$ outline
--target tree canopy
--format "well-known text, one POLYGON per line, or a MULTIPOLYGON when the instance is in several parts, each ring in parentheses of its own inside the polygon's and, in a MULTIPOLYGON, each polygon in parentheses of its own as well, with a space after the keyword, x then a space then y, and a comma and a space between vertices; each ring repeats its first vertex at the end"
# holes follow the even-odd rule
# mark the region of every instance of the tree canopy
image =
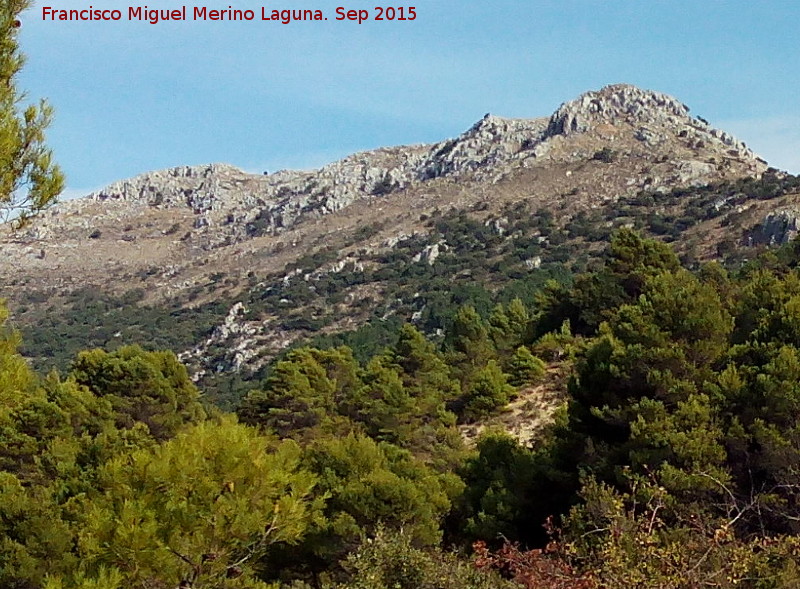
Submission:
POLYGON ((45 132, 52 119, 53 110, 45 100, 23 107, 24 93, 19 89, 17 77, 25 61, 18 44, 18 25, 21 13, 31 5, 31 0, 7 0, 0 9, 0 211, 5 219, 13 219, 18 226, 28 221, 30 217, 53 203, 64 187, 64 178, 58 166, 54 163, 51 151, 45 144, 45 132))
POLYGON ((38 375, 17 352, 20 337, 4 324, 0 330, 0 586, 16 589, 218 589, 440 587, 503 587, 593 589, 606 587, 790 589, 800 584, 800 302, 798 250, 782 251, 730 273, 713 264, 690 272, 665 246, 626 230, 612 240, 604 265, 566 285, 547 284, 532 301, 459 307, 439 340, 406 323, 398 328, 388 346, 360 360, 349 347, 297 347, 272 364, 264 380, 243 399, 235 416, 209 406, 174 353, 131 346, 78 352, 66 374, 38 375), (461 433, 492 418, 521 419, 515 396, 525 394, 533 405, 556 373, 567 373, 562 405, 529 445, 490 426, 470 448, 461 433))

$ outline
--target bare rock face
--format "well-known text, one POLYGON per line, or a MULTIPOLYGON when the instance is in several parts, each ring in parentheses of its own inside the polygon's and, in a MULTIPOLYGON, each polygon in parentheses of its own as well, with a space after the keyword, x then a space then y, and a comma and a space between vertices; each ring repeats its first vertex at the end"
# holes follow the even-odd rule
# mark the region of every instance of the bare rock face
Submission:
POLYGON ((678 164, 675 175, 673 177, 672 181, 678 184, 699 185, 703 184, 705 179, 714 173, 714 166, 707 162, 692 160, 687 161, 682 161, 678 164))
POLYGON ((606 87, 596 92, 587 92, 571 102, 564 103, 551 117, 547 129, 548 136, 584 133, 595 127, 599 123, 614 123, 622 121, 644 125, 681 126, 691 120, 688 107, 668 95, 646 90, 642 90, 634 86, 619 84, 606 87))
POLYGON ((605 87, 599 91, 590 91, 570 102, 564 103, 551 117, 547 128, 545 140, 557 136, 568 136, 590 132, 602 124, 613 125, 628 124, 636 129, 635 138, 653 147, 675 138, 679 138, 699 149, 710 147, 730 157, 752 162, 763 171, 767 166, 745 144, 729 134, 712 127, 704 120, 692 117, 687 106, 671 96, 625 84, 618 84, 605 87))
POLYGON ((423 180, 467 172, 475 172, 491 167, 501 166, 518 157, 520 153, 541 141, 546 127, 546 119, 506 119, 488 114, 471 128, 457 138, 436 144, 429 151, 419 164, 416 173, 418 179, 423 180))
POLYGON ((186 206, 199 213, 213 209, 218 196, 235 189, 241 171, 232 166, 224 164, 212 164, 205 166, 185 166, 147 173, 135 178, 113 183, 100 191, 89 195, 87 199, 99 201, 105 201, 110 199, 147 204, 153 206, 186 206))
MULTIPOLYGON (((253 344, 258 330, 253 324, 244 320, 247 310, 242 302, 238 302, 233 305, 222 323, 216 327, 208 339, 198 345, 195 349, 179 353, 179 359, 184 362, 189 362, 207 353, 208 349, 215 345, 228 348, 222 363, 215 368, 219 372, 226 370, 238 370, 256 354, 253 344)), ((199 371, 192 376, 194 380, 199 379, 206 371, 199 371)))
POLYGON ((446 251, 450 248, 443 242, 439 242, 427 246, 412 258, 413 262, 423 262, 432 266, 436 259, 440 256, 443 251, 446 251))
MULTIPOLYGON (((76 258, 91 257, 106 241, 124 242, 130 264, 137 264, 140 248, 163 237, 169 250, 182 245, 206 251, 219 250, 262 236, 274 236, 294 230, 305 221, 316 220, 361 202, 381 199, 401 201, 407 195, 428 194, 432 203, 447 186, 491 196, 491 186, 506 180, 523 199, 532 193, 532 177, 548 179, 546 198, 571 191, 577 197, 603 202, 646 190, 668 190, 675 186, 696 185, 764 173, 767 164, 735 138, 691 116, 687 107, 671 96, 626 85, 615 85, 587 93, 560 106, 551 116, 537 119, 507 119, 488 114, 461 135, 435 144, 392 147, 357 153, 316 170, 252 174, 226 164, 184 166, 152 172, 112 184, 84 198, 64 202, 44 213, 27 231, 12 238, 27 247, 52 244, 76 258), (597 158, 597 154, 613 154, 613 158, 597 158), (92 247, 83 252, 89 237, 92 247)), ((11 261, 24 255, 8 250, 11 261)), ((442 202, 444 206, 461 206, 457 203, 442 202)))
POLYGON ((112 184, 90 196, 55 207, 33 230, 32 239, 62 233, 67 225, 83 224, 75 230, 89 233, 93 228, 81 211, 91 203, 103 203, 108 214, 119 215, 120 222, 136 207, 181 208, 194 215, 193 230, 204 236, 205 248, 215 248, 260 235, 274 235, 295 226, 305 218, 318 217, 340 210, 360 200, 384 197, 437 178, 450 178, 468 181, 494 181, 514 173, 516 169, 591 159, 593 151, 607 146, 612 139, 615 147, 637 159, 646 154, 663 154, 660 159, 675 157, 668 170, 658 170, 664 181, 682 184, 700 184, 718 179, 724 165, 742 175, 758 175, 767 166, 740 141, 690 116, 688 107, 667 95, 626 85, 612 85, 561 105, 551 117, 538 119, 506 119, 488 114, 460 136, 436 144, 386 148, 355 154, 314 171, 282 171, 269 175, 250 174, 226 164, 179 167, 145 174, 112 184))
POLYGON ((791 207, 784 209, 769 213, 764 219, 758 231, 753 237, 754 242, 770 245, 781 245, 789 242, 796 238, 800 229, 800 210, 796 207, 791 207))

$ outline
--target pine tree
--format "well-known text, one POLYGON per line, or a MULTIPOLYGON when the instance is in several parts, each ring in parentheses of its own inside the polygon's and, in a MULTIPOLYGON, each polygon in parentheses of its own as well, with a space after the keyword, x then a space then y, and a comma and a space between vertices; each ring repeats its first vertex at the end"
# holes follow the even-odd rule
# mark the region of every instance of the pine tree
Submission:
POLYGON ((516 386, 521 386, 535 382, 544 376, 546 369, 544 362, 532 354, 530 350, 524 346, 520 346, 516 351, 512 357, 509 364, 509 371, 511 375, 510 383, 516 386))
POLYGON ((506 306, 499 304, 494 308, 489 318, 489 333, 498 354, 502 357, 508 357, 527 338, 531 319, 528 310, 520 298, 515 298, 506 306))
POLYGON ((53 203, 63 189, 64 179, 59 167, 53 163, 51 151, 45 146, 45 130, 52 120, 52 108, 43 100, 37 105, 21 106, 23 95, 17 87, 16 78, 24 63, 24 58, 19 49, 17 37, 20 14, 31 5, 31 0, 6 0, 0 9, 0 218, 13 219, 16 226, 22 226, 35 214, 53 203))
POLYGON ((121 571, 127 587, 224 587, 232 589, 249 589, 267 587, 254 579, 258 561, 279 545, 300 542, 311 525, 320 520, 323 500, 311 494, 317 478, 301 465, 301 449, 292 441, 277 443, 226 417, 218 423, 207 421, 190 427, 156 448, 139 450, 110 460, 100 469, 98 490, 75 499, 71 508, 79 529, 76 545, 82 568, 66 578, 68 587, 86 587, 78 582, 81 572, 99 578, 108 569, 121 571))
POLYGON ((462 387, 466 388, 471 383, 476 372, 487 364, 490 358, 496 357, 494 346, 489 336, 489 332, 483 320, 474 307, 467 304, 458 310, 454 318, 452 326, 446 335, 445 345, 448 352, 448 359, 459 379, 462 387))
POLYGON ((199 399, 199 391, 192 382, 186 369, 172 352, 164 351, 148 352, 137 346, 124 346, 110 353, 99 349, 81 352, 73 364, 71 375, 76 382, 87 387, 95 394, 110 401, 116 413, 118 426, 131 429, 137 422, 145 423, 153 436, 159 439, 171 438, 179 428, 186 423, 196 422, 206 417, 199 399))
POLYGON ((495 360, 489 360, 486 366, 476 371, 474 379, 465 395, 465 404, 464 415, 470 419, 476 419, 490 414, 495 410, 507 404, 514 393, 513 387, 508 384, 507 378, 495 360))
POLYGON ((434 398, 434 403, 452 400, 460 394, 459 384, 452 378, 450 368, 433 344, 427 340, 423 334, 407 323, 401 327, 397 343, 389 352, 390 362, 396 366, 404 385, 418 402, 422 402, 425 397, 434 398))
POLYGON ((331 420, 335 413, 335 404, 336 382, 328 377, 326 368, 319 360, 325 360, 323 352, 309 348, 300 348, 289 353, 286 359, 277 363, 262 390, 251 391, 243 401, 238 413, 241 420, 247 424, 265 426, 281 437, 291 437, 298 439, 315 436, 318 428, 331 429, 334 425, 331 420))

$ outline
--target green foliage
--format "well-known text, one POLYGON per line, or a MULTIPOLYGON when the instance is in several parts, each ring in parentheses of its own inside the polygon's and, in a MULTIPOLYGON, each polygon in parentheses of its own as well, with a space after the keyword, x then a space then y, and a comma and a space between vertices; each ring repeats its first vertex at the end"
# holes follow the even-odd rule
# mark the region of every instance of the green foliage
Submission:
POLYGON ((621 305, 609 323, 603 324, 593 344, 588 347, 570 388, 573 398, 570 408, 568 431, 555 446, 559 460, 566 460, 561 468, 579 464, 607 481, 618 481, 621 465, 632 468, 635 473, 657 472, 661 484, 689 500, 701 493, 719 492, 720 488, 710 489, 708 476, 724 482, 727 475, 721 470, 726 458, 723 433, 718 424, 718 410, 702 392, 713 375, 713 366, 722 358, 728 344, 732 323, 714 290, 684 271, 675 272, 663 271, 647 279, 635 304, 621 305))
POLYGON ((351 349, 355 358, 362 364, 368 363, 371 358, 379 354, 387 347, 394 344, 397 339, 397 335, 404 322, 400 317, 394 316, 384 319, 374 319, 369 321, 355 330, 329 335, 323 335, 317 336, 310 340, 309 345, 320 349, 324 349, 345 346, 351 349))
MULTIPOLYGON (((15 310, 15 318, 24 337, 22 349, 24 355, 30 358, 37 369, 46 371, 51 369, 66 370, 76 355, 83 350, 98 348, 112 350, 124 344, 137 344, 149 350, 165 349, 174 350, 185 350, 205 338, 224 318, 231 306, 224 300, 183 309, 179 302, 169 306, 151 306, 140 303, 145 291, 139 287, 119 296, 101 292, 95 288, 84 288, 72 292, 59 302, 59 310, 34 307, 27 313, 21 314, 19 309, 15 310)), ((56 293, 50 292, 44 297, 44 301, 51 301, 56 293)))
POLYGON ((382 358, 375 358, 364 369, 361 376, 361 386, 355 387, 344 396, 340 410, 351 419, 364 425, 365 431, 375 440, 398 443, 414 434, 408 428, 416 428, 419 424, 410 418, 412 414, 420 409, 406 389, 404 384, 397 371, 382 358))
POLYGON ((18 89, 17 78, 24 63, 24 56, 19 52, 17 22, 22 12, 31 6, 30 0, 8 0, 0 11, 0 210, 5 218, 13 217, 15 225, 20 226, 25 224, 31 216, 51 205, 63 189, 64 179, 60 169, 53 163, 51 151, 45 146, 45 131, 52 119, 52 108, 43 100, 37 105, 30 105, 24 108, 19 107, 25 95, 18 89))
POLYGON ((583 562, 583 566, 600 587, 639 587, 656 589, 711 586, 730 589, 743 586, 758 589, 788 589, 795 586, 799 579, 796 564, 799 545, 796 537, 754 538, 747 541, 737 540, 730 520, 710 517, 697 511, 689 513, 675 521, 664 515, 672 498, 661 488, 645 483, 634 488, 629 492, 620 492, 589 478, 582 486, 583 503, 572 510, 567 520, 566 538, 568 551, 583 562))
MULTIPOLYGON (((794 317, 798 278, 794 269, 753 267, 736 277, 709 267, 696 276, 678 268, 674 254, 629 232, 615 238, 606 267, 591 277, 579 277, 571 289, 553 288, 541 298, 543 311, 535 320, 539 331, 561 319, 564 326, 576 321, 588 344, 565 343, 577 359, 576 373, 570 384, 571 401, 564 416, 539 450, 530 453, 508 438, 479 442, 479 456, 462 473, 468 489, 456 515, 470 522, 467 533, 488 539, 496 535, 535 540, 528 530, 551 514, 565 514, 577 503, 568 522, 571 554, 579 554, 585 571, 602 586, 698 587, 724 570, 729 583, 763 577, 765 587, 793 586, 782 579, 797 579, 790 565, 795 548, 800 462, 797 382, 800 377, 800 363, 794 317), (579 471, 596 478, 579 495, 579 471)), ((531 346, 536 353, 549 354, 545 339, 557 340, 552 330, 531 346)), ((497 311, 494 323, 503 325, 502 313, 497 311)))
POLYGON ((147 352, 136 346, 128 346, 110 353, 103 350, 93 350, 80 353, 73 364, 70 374, 78 384, 88 387, 94 394, 109 400, 116 413, 119 427, 131 428, 137 422, 144 423, 155 438, 162 439, 170 437, 184 424, 202 420, 205 414, 199 402, 199 392, 189 377, 186 369, 171 352, 147 352))
POLYGON ((441 536, 441 523, 462 486, 458 477, 446 470, 461 448, 443 397, 458 391, 440 354, 413 328, 405 329, 396 346, 362 369, 347 348, 325 350, 297 349, 273 370, 264 390, 280 403, 252 405, 254 421, 273 429, 294 419, 305 447, 289 441, 279 443, 227 418, 203 420, 196 389, 172 353, 146 352, 136 347, 80 353, 66 381, 54 374, 39 382, 15 351, 16 336, 8 334, 0 351, 0 438, 5 442, 0 453, 0 580, 7 587, 118 588, 122 586, 223 586, 231 588, 267 587, 260 579, 331 568, 381 522, 388 528, 405 530, 419 543, 436 546, 441 536), (395 445, 358 435, 329 438, 324 434, 367 429, 377 439, 390 439, 395 445))
POLYGON ((387 360, 399 375, 415 407, 415 413, 421 418, 415 420, 417 426, 413 434, 414 447, 436 461, 450 462, 460 447, 460 440, 453 439, 455 416, 445 407, 460 397, 461 389, 458 381, 453 378, 451 369, 437 350, 420 332, 410 325, 405 325, 401 329, 397 344, 387 352, 387 360))
POLYGON ((438 473, 407 452, 387 443, 378 443, 365 436, 350 435, 343 438, 319 439, 305 449, 303 463, 319 478, 316 495, 327 499, 323 517, 296 548, 286 547, 268 562, 268 567, 281 572, 283 576, 305 576, 334 568, 337 562, 358 545, 361 539, 380 527, 391 530, 402 530, 418 545, 435 546, 441 539, 440 524, 451 505, 451 501, 464 488, 457 476, 438 473))
POLYGON ((546 365, 543 361, 533 355, 527 347, 520 346, 514 353, 509 362, 509 370, 510 377, 509 382, 515 386, 522 386, 535 383, 542 378, 545 374, 546 365))
MULTIPOLYGON (((335 351, 325 352, 309 348, 302 348, 291 352, 284 361, 278 362, 265 384, 263 390, 251 392, 244 401, 239 412, 240 417, 247 423, 264 425, 274 431, 281 437, 302 437, 320 428, 330 430, 334 425, 330 418, 335 412, 337 382, 335 378, 330 378, 324 364, 325 357, 336 353, 335 351)), ((351 365, 343 371, 352 379, 356 364, 348 350, 345 361, 351 365)))
POLYGON ((461 487, 451 475, 438 475, 409 453, 389 444, 379 444, 366 437, 351 435, 340 439, 322 440, 313 444, 307 452, 306 459, 310 469, 318 475, 320 489, 329 495, 326 513, 329 519, 329 530, 346 542, 357 540, 361 532, 368 531, 379 521, 392 528, 404 528, 413 539, 428 545, 434 545, 440 538, 439 522, 449 508, 451 496, 461 487))
POLYGON ((456 417, 448 408, 448 404, 456 400, 460 394, 459 384, 451 375, 451 370, 435 347, 417 330, 409 325, 402 327, 396 344, 383 355, 374 359, 362 374, 364 386, 360 391, 360 396, 376 399, 377 403, 373 404, 367 399, 363 400, 362 407, 372 408, 372 412, 362 412, 359 421, 367 426, 369 431, 375 431, 374 417, 395 419, 396 428, 384 429, 375 438, 391 441, 441 468, 450 469, 460 458, 462 442, 455 428, 456 417))
POLYGON ((464 416, 472 420, 487 416, 497 409, 506 405, 514 394, 514 389, 508 382, 507 378, 495 360, 489 360, 486 366, 477 370, 464 396, 464 416))
POLYGON ((613 163, 616 159, 616 155, 614 151, 610 148, 606 146, 599 150, 595 152, 592 159, 605 163, 613 163))
POLYGON ((530 326, 531 318, 527 308, 520 298, 516 297, 507 305, 498 304, 492 312, 489 318, 489 333, 497 353, 504 357, 509 355, 527 339, 530 326))
POLYGON ((534 329, 535 334, 539 336, 556 329, 567 319, 576 334, 591 335, 603 321, 608 320, 616 309, 621 305, 632 302, 642 293, 648 278, 664 271, 676 271, 681 267, 678 258, 667 245, 657 241, 646 239, 636 232, 625 228, 613 233, 605 267, 598 272, 580 276, 571 287, 549 284, 538 297, 538 304, 543 310, 534 329))
POLYGON ((535 461, 532 453, 518 444, 511 436, 501 432, 491 432, 478 439, 476 455, 467 460, 462 475, 467 485, 458 519, 465 520, 467 536, 474 539, 481 538, 493 540, 502 535, 511 538, 517 538, 516 529, 525 517, 528 505, 534 498, 530 495, 535 469, 535 461))
POLYGON ((0 405, 4 409, 10 409, 17 406, 25 400, 35 382, 35 377, 25 361, 17 352, 20 341, 19 335, 7 327, 8 312, 4 305, 0 305, 0 405))
POLYGON ((75 558, 70 554, 72 535, 68 525, 61 517, 60 511, 45 487, 26 488, 16 476, 7 472, 0 472, 0 584, 5 587, 18 587, 35 586, 42 582, 46 573, 67 570, 77 564, 75 558), (46 569, 41 568, 44 562, 53 563, 46 569))
POLYGON ((361 374, 361 386, 355 387, 349 395, 345 396, 338 410, 363 426, 365 431, 375 440, 389 442, 410 450, 421 457, 437 453, 437 447, 450 445, 450 450, 455 451, 461 446, 453 441, 455 417, 445 409, 443 398, 434 392, 420 397, 421 389, 407 388, 396 368, 389 363, 386 356, 373 359, 361 374))
POLYGON ((401 328, 396 345, 389 352, 388 359, 398 370, 405 385, 411 389, 421 394, 427 391, 438 393, 445 400, 449 400, 458 396, 459 390, 458 384, 453 382, 450 369, 443 357, 434 346, 422 333, 408 323, 401 328))
POLYGON ((565 320, 561 325, 559 330, 546 333, 535 341, 531 346, 532 352, 538 357, 544 358, 549 361, 562 361, 566 358, 572 358, 577 350, 579 341, 572 333, 570 320, 565 320))
POLYGON ((308 441, 322 435, 365 432, 378 441, 387 441, 407 449, 429 461, 447 463, 455 459, 461 448, 461 442, 454 428, 455 416, 446 409, 446 401, 456 398, 459 390, 441 356, 419 331, 410 326, 403 326, 395 346, 376 357, 364 368, 360 367, 347 346, 325 351, 307 347, 294 350, 276 364, 261 390, 251 392, 244 400, 238 412, 241 419, 247 423, 264 426, 282 436, 308 441))
POLYGON ((445 343, 448 349, 452 354, 454 363, 462 368, 467 375, 477 367, 484 365, 493 355, 494 350, 486 327, 481 317, 472 306, 463 306, 456 314, 446 339, 445 343))
POLYGON ((665 244, 656 240, 646 239, 634 231, 624 229, 615 233, 611 240, 607 270, 620 282, 628 296, 634 298, 640 294, 648 277, 663 271, 676 272, 680 267, 679 260, 671 248, 665 244))
MULTIPOLYGON (((525 587, 743 587, 770 589, 797 587, 800 552, 800 274, 793 252, 765 257, 736 274, 708 265, 695 274, 681 268, 668 248, 627 230, 615 235, 605 265, 567 285, 550 284, 530 308, 519 299, 482 309, 464 304, 453 314, 441 348, 412 325, 403 325, 389 345, 360 362, 349 348, 296 348, 274 365, 260 389, 251 393, 238 411, 241 419, 262 429, 236 424, 230 416, 203 419, 197 390, 173 355, 132 348, 80 353, 69 376, 38 378, 16 352, 18 336, 4 330, 0 348, 0 585, 20 589, 119 589, 126 586, 172 589, 182 582, 195 587, 261 588, 276 580, 332 587, 502 587, 503 582, 440 550, 443 536, 456 544, 482 539, 479 561, 502 570, 525 587), (463 419, 478 419, 505 405, 518 387, 542 377, 545 364, 536 356, 559 362, 559 373, 572 368, 568 402, 531 448, 502 432, 488 431, 468 454, 462 446, 454 411, 463 419), (491 553, 502 538, 524 543, 491 553)), ((536 226, 553 234, 552 219, 536 219, 536 226)))
POLYGON ((73 508, 78 526, 77 549, 81 560, 79 572, 99 575, 104 570, 119 570, 130 585, 145 586, 155 578, 173 587, 184 581, 193 586, 209 586, 236 575, 244 575, 237 583, 226 581, 228 587, 246 587, 253 565, 275 545, 298 542, 320 513, 321 501, 310 497, 316 481, 314 476, 301 467, 301 449, 289 441, 277 446, 251 429, 227 420, 220 423, 207 422, 191 427, 157 448, 137 451, 110 461, 101 469, 97 492, 79 500, 73 508))
POLYGON ((336 589, 510 589, 517 586, 504 580, 498 575, 479 570, 474 566, 440 550, 422 550, 415 545, 410 534, 404 531, 393 532, 381 526, 376 531, 374 537, 365 538, 359 547, 342 563, 348 578, 345 582, 335 585, 336 589))
POLYGON ((48 576, 44 585, 44 589, 119 589, 124 586, 125 580, 124 576, 119 570, 100 567, 96 575, 88 575, 84 573, 76 573, 67 579, 57 576, 48 576))

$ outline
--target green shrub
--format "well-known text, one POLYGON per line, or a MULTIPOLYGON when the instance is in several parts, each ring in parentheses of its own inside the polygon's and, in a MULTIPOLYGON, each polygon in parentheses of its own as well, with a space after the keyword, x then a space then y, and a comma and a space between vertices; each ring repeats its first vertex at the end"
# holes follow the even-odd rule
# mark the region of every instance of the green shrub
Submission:
POLYGON ((592 159, 598 161, 605 163, 613 163, 616 159, 616 153, 607 146, 595 152, 592 159))
POLYGON ((541 379, 545 374, 545 363, 540 359, 533 355, 529 349, 521 345, 515 352, 509 363, 510 383, 516 386, 521 386, 534 383, 541 379))
POLYGON ((465 396, 464 415, 467 419, 477 419, 489 415, 497 409, 506 405, 514 393, 513 387, 508 384, 507 378, 495 360, 489 360, 485 367, 477 371, 473 377, 465 396))
POLYGON ((412 542, 412 537, 404 531, 391 532, 380 526, 373 537, 365 539, 359 547, 342 563, 348 577, 344 583, 330 586, 325 589, 511 589, 518 586, 491 572, 479 570, 471 563, 438 549, 425 551, 415 547, 412 542))

